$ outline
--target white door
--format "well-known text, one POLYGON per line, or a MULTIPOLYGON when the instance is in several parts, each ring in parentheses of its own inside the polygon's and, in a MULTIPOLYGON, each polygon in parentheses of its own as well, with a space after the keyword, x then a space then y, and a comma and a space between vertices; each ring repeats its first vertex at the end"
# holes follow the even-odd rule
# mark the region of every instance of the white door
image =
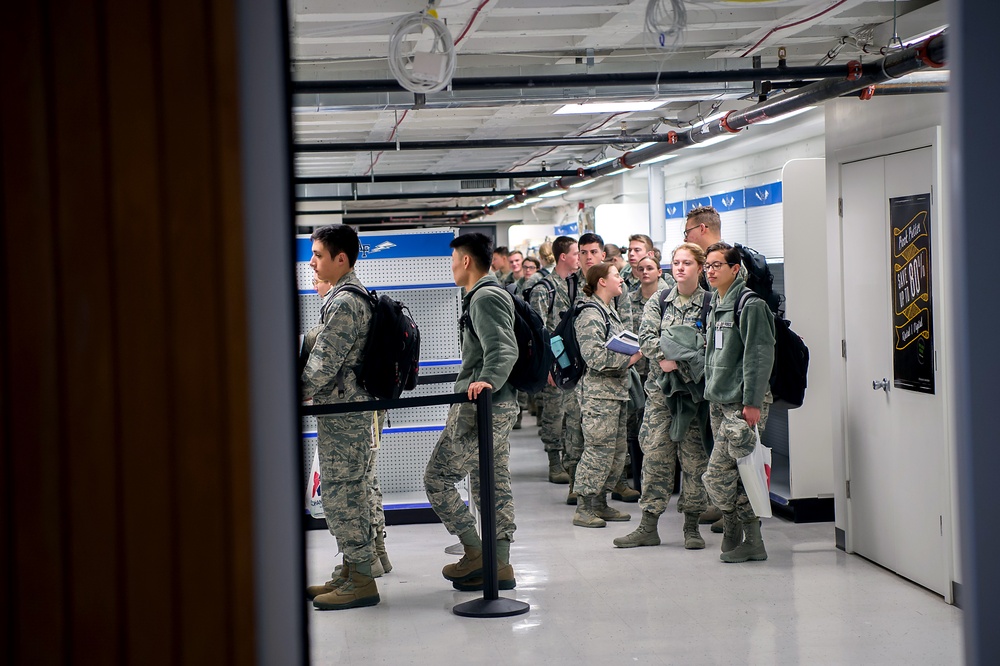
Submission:
MULTIPOLYGON (((892 314, 889 208, 890 198, 931 193, 935 166, 932 149, 928 147, 842 165, 841 172, 843 207, 843 266, 845 329, 847 345, 847 428, 848 473, 850 486, 848 536, 853 551, 943 595, 946 591, 944 521, 947 484, 943 383, 936 381, 937 393, 932 395, 892 387, 894 334, 892 314), (889 390, 873 389, 873 381, 889 381, 889 390)), ((934 254, 940 252, 936 218, 931 220, 932 289, 938 291, 939 281, 934 254)), ((941 303, 936 293, 931 301, 941 303)))

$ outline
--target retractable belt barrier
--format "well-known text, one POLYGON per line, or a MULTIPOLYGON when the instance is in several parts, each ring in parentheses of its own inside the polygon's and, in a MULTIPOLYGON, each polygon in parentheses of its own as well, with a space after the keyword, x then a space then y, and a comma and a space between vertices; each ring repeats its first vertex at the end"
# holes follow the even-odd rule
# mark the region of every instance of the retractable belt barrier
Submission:
POLYGON ((306 406, 301 407, 301 414, 307 416, 323 416, 364 411, 381 411, 394 409, 440 405, 450 405, 475 402, 477 406, 477 421, 479 457, 481 535, 483 550, 483 577, 484 585, 483 598, 455 605, 452 611, 457 615, 468 617, 506 617, 527 613, 530 607, 527 603, 499 596, 496 546, 496 521, 492 389, 483 389, 475 400, 470 400, 465 392, 432 396, 306 406))

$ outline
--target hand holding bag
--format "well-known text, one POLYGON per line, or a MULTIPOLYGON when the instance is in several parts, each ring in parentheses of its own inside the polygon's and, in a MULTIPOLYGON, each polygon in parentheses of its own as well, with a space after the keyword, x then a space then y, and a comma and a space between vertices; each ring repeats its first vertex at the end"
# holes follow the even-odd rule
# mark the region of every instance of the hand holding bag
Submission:
POLYGON ((758 429, 755 425, 754 430, 756 441, 754 449, 749 455, 737 459, 737 465, 741 480, 754 512, 760 518, 768 518, 772 516, 769 493, 771 464, 771 449, 762 445, 758 429))

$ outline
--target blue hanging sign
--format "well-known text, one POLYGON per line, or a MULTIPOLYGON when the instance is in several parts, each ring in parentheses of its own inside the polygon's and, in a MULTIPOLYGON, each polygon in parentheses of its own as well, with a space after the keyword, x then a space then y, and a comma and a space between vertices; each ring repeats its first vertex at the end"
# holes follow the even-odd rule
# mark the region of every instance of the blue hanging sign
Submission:
POLYGON ((684 201, 677 201, 665 204, 666 219, 681 219, 685 217, 684 201))
MULTIPOLYGON (((361 247, 358 260, 377 259, 395 259, 451 256, 452 250, 449 245, 455 236, 453 232, 443 232, 439 233, 415 234, 364 234, 360 236, 361 247)), ((312 255, 312 241, 308 238, 296 238, 297 262, 310 262, 312 255)))
POLYGON ((557 235, 573 235, 579 233, 579 226, 577 222, 574 222, 563 225, 556 226, 554 230, 557 235))
POLYGON ((710 197, 712 204, 720 213, 725 212, 743 209, 745 206, 745 190, 741 189, 710 197))
POLYGON ((746 207, 758 207, 776 204, 782 202, 782 185, 780 181, 757 187, 747 188, 745 192, 746 207))
POLYGON ((701 198, 685 201, 685 214, 691 210, 695 208, 708 206, 712 206, 712 201, 711 197, 701 197, 701 198))

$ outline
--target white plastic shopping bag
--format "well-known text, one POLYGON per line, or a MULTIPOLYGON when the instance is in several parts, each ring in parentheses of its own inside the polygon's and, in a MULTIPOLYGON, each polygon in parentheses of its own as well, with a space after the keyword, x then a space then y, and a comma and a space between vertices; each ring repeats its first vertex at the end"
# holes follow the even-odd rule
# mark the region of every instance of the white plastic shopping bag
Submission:
POLYGON ((747 456, 737 459, 737 465, 743 485, 755 514, 760 518, 768 518, 772 516, 769 492, 771 468, 771 449, 762 445, 758 429, 755 425, 756 444, 752 453, 747 456))
POLYGON ((323 519, 324 515, 321 496, 321 486, 319 462, 318 451, 318 446, 314 452, 314 458, 307 486, 306 508, 309 514, 314 518, 323 519))

